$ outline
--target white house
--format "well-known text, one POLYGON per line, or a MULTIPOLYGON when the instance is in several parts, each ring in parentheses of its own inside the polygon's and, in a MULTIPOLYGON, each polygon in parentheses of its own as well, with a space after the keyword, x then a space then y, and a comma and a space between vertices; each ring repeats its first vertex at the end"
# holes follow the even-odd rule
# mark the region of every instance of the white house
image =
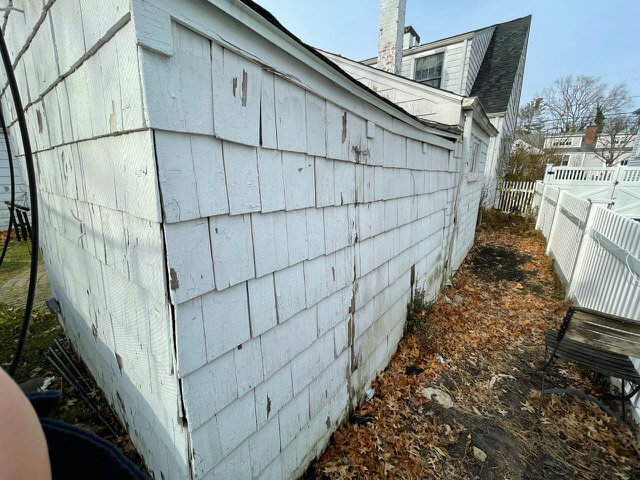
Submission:
MULTIPOLYGON (((497 179, 509 154, 510 136, 515 126, 519 106, 525 63, 531 16, 521 18, 419 45, 420 38, 412 27, 406 27, 401 34, 395 35, 396 25, 404 26, 405 1, 382 0, 380 31, 379 56, 360 62, 364 65, 384 70, 419 83, 464 97, 478 97, 483 108, 498 133, 489 142, 485 167, 485 200, 487 205, 492 205, 497 179), (389 54, 391 48, 395 48, 394 55, 389 54), (396 41, 395 47, 390 39, 396 41)), ((437 119, 437 115, 433 114, 427 118, 437 119)))
MULTIPOLYGON (((11 187, 10 168, 6 145, 4 137, 0 129, 0 232, 6 231, 8 227, 10 211, 5 202, 11 201, 11 187)), ((20 166, 14 164, 15 199, 17 204, 27 206, 27 188, 22 176, 20 166)))
POLYGON ((614 162, 613 166, 627 165, 631 156, 637 135, 630 135, 620 134, 615 136, 612 141, 606 134, 596 135, 595 130, 588 131, 596 127, 589 127, 586 132, 564 133, 558 133, 545 136, 544 149, 549 152, 556 154, 561 160, 561 166, 586 167, 607 167, 606 158, 610 157, 610 153, 613 152, 614 162))
MULTIPOLYGON (((478 91, 478 100, 404 79, 409 93, 441 95, 436 108, 447 120, 425 120, 432 108, 417 101, 413 114, 353 78, 329 59, 301 42, 266 11, 251 1, 219 0, 59 0, 45 3, 16 1, 6 20, 6 37, 20 88, 35 156, 43 257, 64 330, 125 425, 152 475, 158 479, 297 479, 393 355, 403 333, 407 304, 418 289, 433 299, 453 267, 467 253, 475 224, 482 166, 515 92, 498 96, 492 117, 478 91)), ((8 88, 0 98, 19 165, 25 160, 8 88)), ((520 44, 512 74, 522 69, 528 24, 518 28, 520 44)), ((492 72, 481 61, 472 89, 489 81, 492 72)), ((487 52, 512 37, 495 26, 487 52)), ((393 83, 390 92, 403 93, 402 83, 393 83)))

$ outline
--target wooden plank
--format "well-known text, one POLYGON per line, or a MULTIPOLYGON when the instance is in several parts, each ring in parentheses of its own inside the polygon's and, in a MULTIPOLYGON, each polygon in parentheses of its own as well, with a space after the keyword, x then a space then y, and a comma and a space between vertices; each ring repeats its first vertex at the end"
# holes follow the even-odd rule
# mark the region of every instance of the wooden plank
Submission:
POLYGON ((629 332, 634 331, 640 335, 640 321, 607 314, 601 314, 595 311, 586 309, 574 309, 574 312, 572 318, 572 323, 576 320, 585 322, 596 323, 600 323, 604 325, 619 326, 620 329, 628 329, 629 332))
POLYGON ((640 344, 636 341, 631 341, 619 335, 613 335, 599 331, 597 331, 592 328, 585 328, 581 326, 573 326, 567 332, 565 337, 571 339, 599 348, 621 354, 636 357, 640 357, 640 344))

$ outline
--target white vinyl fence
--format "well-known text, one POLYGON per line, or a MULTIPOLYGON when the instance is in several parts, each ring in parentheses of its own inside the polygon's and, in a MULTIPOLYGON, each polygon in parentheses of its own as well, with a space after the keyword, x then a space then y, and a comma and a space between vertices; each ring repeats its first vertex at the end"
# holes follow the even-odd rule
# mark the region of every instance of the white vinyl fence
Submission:
POLYGON ((640 218, 640 167, 619 166, 615 167, 566 167, 547 165, 545 177, 543 181, 545 185, 550 185, 565 190, 574 195, 583 198, 591 198, 596 197, 613 199, 611 210, 635 218, 640 218))
MULTIPOLYGON (((578 305, 607 313, 640 321, 640 222, 606 208, 612 201, 579 198, 569 193, 547 185, 543 190, 538 213, 536 228, 541 230, 547 240, 547 254, 554 259, 556 271, 566 286, 567 296, 574 299, 578 305)), ((636 419, 640 418, 640 395, 636 395, 632 401, 635 406, 636 419)), ((632 359, 636 367, 640 367, 640 360, 632 359)))
POLYGON ((497 193, 494 208, 506 213, 518 213, 524 216, 532 215, 532 206, 535 190, 535 182, 503 181, 498 184, 497 189, 497 193))

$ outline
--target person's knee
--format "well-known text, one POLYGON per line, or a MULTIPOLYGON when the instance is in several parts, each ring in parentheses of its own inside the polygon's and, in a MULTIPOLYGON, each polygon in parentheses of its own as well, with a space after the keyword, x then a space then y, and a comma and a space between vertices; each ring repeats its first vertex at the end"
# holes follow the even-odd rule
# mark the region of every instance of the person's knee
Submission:
POLYGON ((33 479, 33 480, 50 479, 51 475, 49 459, 45 436, 37 416, 29 401, 14 381, 0 367, 0 480, 33 479))

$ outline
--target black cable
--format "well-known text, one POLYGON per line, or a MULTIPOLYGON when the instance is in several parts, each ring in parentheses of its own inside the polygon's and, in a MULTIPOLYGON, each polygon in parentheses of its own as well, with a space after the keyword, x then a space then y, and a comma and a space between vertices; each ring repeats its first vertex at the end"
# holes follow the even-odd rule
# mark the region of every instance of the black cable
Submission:
POLYGON ((15 181, 13 160, 5 122, 1 106, 0 109, 0 122, 5 141, 8 159, 10 174, 10 186, 11 190, 10 197, 11 206, 9 208, 9 222, 6 236, 2 252, 0 255, 0 266, 2 265, 9 243, 13 225, 15 201, 15 181))
POLYGON ((23 351, 34 303, 37 278, 39 243, 39 231, 38 206, 36 182, 33 158, 24 112, 16 80, 3 34, 0 31, 0 51, 13 99, 22 140, 29 186, 29 192, 32 220, 31 242, 32 242, 29 284, 23 321, 16 351, 8 371, 9 375, 14 376, 23 351))

